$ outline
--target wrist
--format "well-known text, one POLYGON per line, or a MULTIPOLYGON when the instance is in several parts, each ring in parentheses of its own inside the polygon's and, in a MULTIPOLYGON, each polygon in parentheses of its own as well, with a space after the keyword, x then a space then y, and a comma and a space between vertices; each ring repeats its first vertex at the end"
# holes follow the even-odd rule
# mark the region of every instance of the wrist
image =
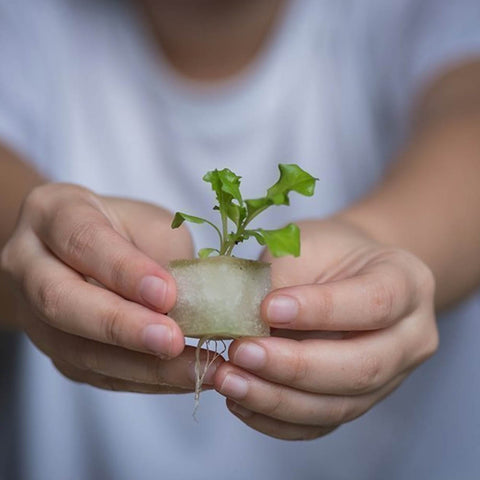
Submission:
POLYGON ((361 235, 372 242, 385 246, 399 247, 404 248, 395 229, 391 227, 389 221, 384 221, 383 217, 379 212, 374 209, 373 205, 366 205, 360 203, 352 206, 336 214, 331 220, 344 224, 355 230, 361 235))

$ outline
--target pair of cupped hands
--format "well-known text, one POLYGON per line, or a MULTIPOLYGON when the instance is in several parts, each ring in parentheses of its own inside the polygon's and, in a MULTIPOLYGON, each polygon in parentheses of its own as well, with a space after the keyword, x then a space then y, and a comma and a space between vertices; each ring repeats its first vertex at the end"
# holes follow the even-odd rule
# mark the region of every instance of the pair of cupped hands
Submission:
MULTIPOLYGON (((250 427, 273 437, 288 439, 312 439, 326 434, 338 426, 360 416, 395 389, 410 372, 437 349, 438 340, 433 307, 434 281, 428 268, 414 256, 401 250, 381 245, 347 221, 338 218, 299 223, 303 242, 301 257, 272 258, 266 251, 261 260, 271 262, 273 290, 263 301, 261 313, 272 329, 272 337, 239 339, 230 344, 228 362, 219 357, 208 371, 205 382, 227 398, 227 408, 250 427)), ((25 200, 15 231, 2 253, 2 264, 21 294, 18 321, 33 343, 51 359, 58 370, 72 380, 105 389, 146 393, 180 393, 194 390, 195 349, 185 345, 183 333, 168 314, 176 302, 176 283, 164 266, 172 259, 193 257, 192 241, 187 229, 171 230, 172 213, 156 206, 131 200, 101 197, 82 187, 64 184, 46 184, 33 190, 25 200)))

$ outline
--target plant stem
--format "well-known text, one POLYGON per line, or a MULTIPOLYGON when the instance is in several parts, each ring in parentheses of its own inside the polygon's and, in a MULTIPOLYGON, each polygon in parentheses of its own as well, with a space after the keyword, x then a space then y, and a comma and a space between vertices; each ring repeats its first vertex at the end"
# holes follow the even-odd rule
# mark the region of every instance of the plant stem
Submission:
POLYGON ((226 241, 227 237, 226 228, 226 220, 224 224, 224 216, 222 212, 222 223, 224 227, 224 233, 221 252, 220 251, 220 255, 231 256, 232 252, 238 241, 244 233, 247 226, 253 219, 269 207, 271 205, 266 205, 266 206, 258 210, 253 214, 245 218, 242 223, 238 226, 234 236, 229 240, 231 241, 226 241))
POLYGON ((225 253, 226 256, 231 256, 233 249, 236 245, 238 240, 243 234, 247 225, 247 220, 244 220, 238 227, 236 232, 229 242, 227 242, 227 247, 225 253))
POLYGON ((227 241, 228 233, 228 218, 224 209, 220 210, 221 215, 222 227, 222 231, 223 233, 221 242, 220 255, 225 255, 228 245, 227 241))
POLYGON ((214 228, 217 233, 219 237, 220 247, 218 248, 221 248, 223 244, 223 242, 222 235, 220 231, 217 227, 216 225, 211 222, 207 220, 204 220, 205 222, 206 223, 214 228))

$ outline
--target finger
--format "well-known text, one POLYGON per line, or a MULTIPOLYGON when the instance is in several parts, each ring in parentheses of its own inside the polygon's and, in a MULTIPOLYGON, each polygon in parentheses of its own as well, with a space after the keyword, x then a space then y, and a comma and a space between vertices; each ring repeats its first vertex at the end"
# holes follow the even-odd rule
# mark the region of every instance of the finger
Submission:
POLYGON ((301 425, 282 421, 260 414, 253 412, 228 399, 226 402, 229 410, 243 422, 252 428, 271 437, 286 440, 310 440, 324 436, 336 429, 336 427, 326 428, 322 427, 301 425))
POLYGON ((410 329, 402 326, 394 331, 381 331, 362 334, 349 339, 339 340, 309 340, 299 341, 282 338, 253 338, 235 342, 230 346, 229 357, 231 362, 237 366, 249 371, 266 380, 309 392, 338 395, 357 395, 377 390, 402 371, 423 359, 421 349, 413 349, 407 360, 404 345, 413 346, 418 342, 413 335, 410 343, 410 329))
POLYGON ((42 319, 51 326, 71 334, 109 344, 115 345, 134 350, 151 353, 170 358, 179 355, 184 347, 184 336, 177 324, 167 316, 125 299, 110 291, 90 284, 44 249, 40 251, 30 251, 30 257, 27 261, 29 268, 23 279, 23 291, 29 302, 42 319))
MULTIPOLYGON (((124 386, 129 383, 134 384, 149 385, 153 387, 177 388, 192 391, 195 386, 195 348, 188 348, 177 358, 170 360, 163 360, 156 356, 145 354, 95 342, 58 331, 41 322, 32 321, 27 330, 28 334, 37 347, 41 350, 56 363, 75 374, 75 379, 88 384, 91 377, 94 381, 99 376, 121 381, 124 386)), ((205 377, 204 385, 212 385, 216 370, 224 359, 218 358, 209 368, 205 377)), ((200 358, 201 369, 205 366, 208 360, 206 351, 202 350, 200 358)))
POLYGON ((192 389, 186 389, 178 387, 161 385, 139 383, 121 380, 117 378, 110 377, 79 369, 65 363, 55 360, 54 364, 58 371, 70 380, 79 383, 87 384, 104 390, 154 394, 174 394, 191 393, 192 389))
POLYGON ((367 411, 376 403, 382 399, 397 387, 406 376, 406 374, 401 374, 377 391, 369 394, 356 396, 341 396, 316 394, 301 391, 269 382, 237 368, 227 363, 219 368, 215 377, 215 387, 219 392, 248 410, 286 422, 304 425, 327 427, 334 427, 353 420, 367 411))
POLYGON ((175 283, 170 274, 157 263, 139 250, 128 240, 114 229, 110 221, 98 208, 80 197, 75 203, 61 204, 41 222, 37 222, 35 231, 39 237, 58 258, 75 270, 94 279, 125 298, 163 312, 169 311, 174 305, 176 292, 175 283))
POLYGON ((170 227, 173 217, 172 213, 157 206, 148 203, 117 198, 108 198, 108 204, 113 206, 126 230, 130 238, 137 248, 161 265, 165 265, 173 259, 184 259, 193 258, 194 252, 193 242, 188 228, 184 225, 176 229, 170 227))
POLYGON ((297 340, 324 339, 337 340, 351 337, 352 336, 358 335, 358 332, 329 331, 303 331, 299 330, 277 329, 272 328, 270 332, 272 337, 279 337, 297 340))
MULTIPOLYGON (((193 391, 195 387, 195 348, 187 348, 179 357, 169 360, 163 360, 156 356, 138 353, 116 347, 106 346, 95 342, 87 343, 83 342, 78 348, 67 353, 63 347, 61 352, 63 359, 78 369, 129 382, 168 387, 174 387, 193 391)), ((213 379, 216 371, 222 360, 219 359, 209 366, 203 382, 203 386, 213 385, 213 379)), ((200 361, 200 369, 204 368, 208 361, 206 354, 202 353, 200 361)), ((51 353, 54 357, 57 352, 51 353)))
POLYGON ((262 316, 271 326, 284 329, 345 331, 356 330, 371 330, 385 328, 412 311, 417 296, 408 274, 401 269, 383 263, 373 271, 342 280, 323 284, 313 284, 283 288, 270 293, 262 303, 262 316))

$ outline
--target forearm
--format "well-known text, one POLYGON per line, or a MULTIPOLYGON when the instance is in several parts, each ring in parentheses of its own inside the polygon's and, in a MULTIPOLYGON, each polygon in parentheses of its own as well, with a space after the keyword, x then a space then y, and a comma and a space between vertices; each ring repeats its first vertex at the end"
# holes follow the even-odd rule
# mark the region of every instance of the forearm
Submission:
POLYGON ((469 110, 455 109, 455 113, 446 112, 436 121, 431 120, 419 125, 409 145, 382 184, 366 198, 339 215, 359 226, 381 242, 405 248, 420 257, 433 271, 437 285, 436 303, 438 308, 446 307, 466 296, 480 284, 480 109, 471 104, 469 110))
MULTIPOLYGON (((13 231, 20 208, 25 197, 35 186, 43 182, 41 175, 28 165, 20 160, 15 154, 0 145, 0 218, 2 219, 0 223, 0 251, 13 231)), ((15 296, 6 275, 0 272, 0 329, 5 328, 14 327, 15 311, 15 296)))

